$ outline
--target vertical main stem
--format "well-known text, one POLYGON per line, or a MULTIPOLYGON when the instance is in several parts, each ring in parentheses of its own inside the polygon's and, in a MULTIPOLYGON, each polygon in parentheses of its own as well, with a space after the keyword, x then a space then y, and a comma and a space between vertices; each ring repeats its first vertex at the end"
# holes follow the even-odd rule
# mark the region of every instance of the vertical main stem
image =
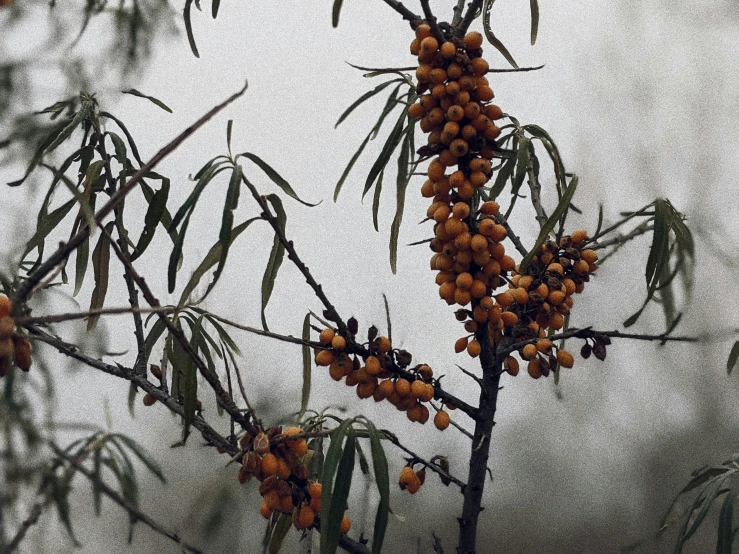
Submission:
POLYGON ((482 346, 480 360, 483 371, 482 386, 479 403, 479 417, 476 422, 470 456, 467 484, 464 491, 464 498, 462 514, 459 520, 459 540, 457 550, 457 554, 474 554, 477 536, 479 515, 483 508, 481 506, 487 472, 492 430, 494 426, 500 377, 500 370, 501 362, 496 359, 493 348, 486 336, 478 337, 482 346))

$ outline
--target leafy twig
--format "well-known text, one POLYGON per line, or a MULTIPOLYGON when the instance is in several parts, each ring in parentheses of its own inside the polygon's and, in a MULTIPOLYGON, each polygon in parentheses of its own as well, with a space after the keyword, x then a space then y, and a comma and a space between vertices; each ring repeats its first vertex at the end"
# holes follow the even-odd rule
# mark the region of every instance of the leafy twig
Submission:
POLYGON ((63 459, 94 484, 96 488, 124 509, 137 520, 142 522, 155 531, 169 538, 174 541, 183 549, 196 554, 203 554, 201 550, 187 543, 175 532, 167 529, 138 508, 127 501, 117 492, 100 479, 76 459, 67 454, 54 443, 49 443, 52 449, 58 458, 63 459))
POLYGON ((20 527, 14 536, 4 549, 3 554, 11 554, 20 544, 25 537, 26 534, 31 527, 36 524, 43 510, 43 505, 37 502, 33 506, 27 517, 23 521, 20 527))

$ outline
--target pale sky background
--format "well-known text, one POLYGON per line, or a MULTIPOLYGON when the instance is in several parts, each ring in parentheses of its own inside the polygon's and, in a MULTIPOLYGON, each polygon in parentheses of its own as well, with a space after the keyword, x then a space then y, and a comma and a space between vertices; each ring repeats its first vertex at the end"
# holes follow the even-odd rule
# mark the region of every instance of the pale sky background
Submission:
MULTIPOLYGON (((541 71, 490 76, 499 106, 525 123, 538 123, 556 139, 567 168, 581 177, 576 202, 586 215, 569 217, 572 228, 595 229, 598 203, 604 203, 607 221, 663 195, 687 215, 698 240, 695 295, 677 332, 719 334, 721 339, 697 347, 614 341, 605 362, 579 360, 561 376, 562 401, 556 398, 552 379, 535 381, 526 376, 504 379, 490 462, 495 480, 487 485, 479 552, 617 552, 621 546, 652 536, 669 501, 698 466, 722 461, 735 450, 737 376, 725 376, 732 329, 739 326, 735 268, 721 263, 714 253, 737 236, 737 84, 739 80, 735 51, 738 18, 730 1, 542 2, 537 46, 529 47, 528 2, 496 2, 493 28, 522 66, 546 64, 541 71)), ((388 294, 395 343, 445 375, 444 386, 470 401, 477 401, 477 387, 453 365, 474 369, 476 363, 452 350, 463 330, 437 292, 426 247, 400 247, 397 276, 389 272, 388 241, 395 200, 392 179, 386 176, 378 234, 372 229, 371 200, 359 202, 364 179, 382 144, 378 139, 365 150, 335 204, 331 199, 337 178, 375 119, 384 99, 362 105, 337 131, 333 123, 352 101, 383 78, 367 79, 344 62, 376 67, 413 65, 408 47, 413 35, 407 24, 380 0, 346 0, 338 29, 331 28, 331 2, 222 4, 218 20, 210 19, 210 5, 192 16, 201 59, 192 57, 185 36, 161 38, 149 66, 120 88, 100 74, 100 104, 126 121, 145 160, 199 116, 249 81, 249 90, 158 167, 173 179, 169 207, 174 213, 193 185, 186 179, 212 157, 225 152, 226 120, 234 119, 233 150, 255 152, 287 178, 302 198, 323 204, 309 209, 286 197, 287 233, 344 318, 355 315, 363 332, 373 323, 385 331, 382 293, 388 294), (144 100, 114 92, 131 85, 166 102, 175 112, 170 115, 144 100)), ((127 383, 89 370, 55 365, 58 419, 104 425, 107 408, 114 429, 140 440, 164 466, 169 485, 163 488, 141 471, 143 508, 209 552, 256 552, 263 529, 255 484, 239 487, 235 470, 193 434, 186 448, 169 449, 181 434, 178 422, 159 405, 146 409, 137 399, 135 420, 127 414, 127 383), (224 485, 234 502, 224 534, 210 544, 199 536, 198 523, 213 502, 222 501, 224 485)), ((127 516, 107 501, 101 519, 93 517, 88 484, 78 481, 73 516, 84 548, 75 550, 50 511, 31 532, 22 552, 178 552, 175 545, 139 524, 132 546, 126 544, 127 516)), ((578 299, 571 324, 614 330, 642 304, 648 238, 612 257, 578 299)), ((420 536, 422 552, 431 552, 431 530, 440 535, 448 552, 454 549, 461 496, 432 476, 414 498, 394 488, 386 552, 410 552, 420 536)), ((413 424, 386 403, 358 402, 353 391, 316 370, 311 406, 342 405, 399 434, 409 447, 427 455, 447 454, 454 474, 465 480, 469 441, 458 432, 413 424)), ((242 367, 251 399, 263 399, 262 417, 273 422, 299 409, 301 349, 233 331, 244 353, 242 367)), ((235 244, 221 281, 205 307, 242 323, 259 326, 260 283, 273 238, 267 224, 254 224, 235 244)), ((306 310, 321 306, 286 258, 266 314, 272 330, 298 336, 306 310)), ((210 185, 194 214, 178 283, 180 288, 217 238, 227 176, 210 185)), ((4 255, 32 235, 40 196, 29 187, 5 190, 4 255)), ((165 278, 170 244, 161 231, 138 266, 163 303, 177 302, 181 288, 168 297, 165 278)), ((420 178, 409 185, 400 245, 428 237, 431 224, 417 225, 427 211, 420 178)), ((100 326, 111 351, 129 350, 120 363, 134 362, 131 319, 117 316, 100 326)), ((511 221, 526 244, 534 240, 537 229, 529 206, 511 221)), ((126 304, 120 268, 113 260, 107 306, 126 304)), ((715 542, 715 519, 711 519, 684 552, 698 552, 715 542)), ((658 334, 664 320, 654 305, 633 329, 658 334)), ((28 101, 38 110, 58 98, 52 81, 28 101)), ((356 537, 363 524, 360 486, 349 502, 356 537)), ((12 49, 9 35, 0 38, 10 53, 30 48, 34 35, 26 27, 12 49)), ((245 165, 249 177, 263 193, 278 191, 255 166, 245 165)), ((204 394, 207 418, 226 433, 227 422, 217 420, 212 395, 204 394)), ((89 48, 104 35, 101 25, 93 26, 77 48, 89 48)), ((257 214, 244 193, 236 218, 237 223, 257 214)), ((400 451, 387 447, 393 476, 403 464, 400 451)), ((508 66, 489 44, 485 54, 492 67, 508 66)), ((430 4, 443 19, 454 3, 436 0, 430 4)), ((18 167, 0 168, 0 181, 16 179, 18 167)), ((73 310, 74 304, 57 296, 52 310, 73 310)), ((659 546, 650 543, 645 551, 670 551, 672 537, 659 546)), ((72 341, 83 327, 67 326, 62 334, 72 341)), ((90 278, 78 298, 84 306, 92 289, 90 278)), ((406 6, 420 13, 416 0, 407 0, 406 6)), ((138 199, 127 206, 133 221, 138 199)), ((34 313, 49 313, 49 306, 35 306, 34 313)))

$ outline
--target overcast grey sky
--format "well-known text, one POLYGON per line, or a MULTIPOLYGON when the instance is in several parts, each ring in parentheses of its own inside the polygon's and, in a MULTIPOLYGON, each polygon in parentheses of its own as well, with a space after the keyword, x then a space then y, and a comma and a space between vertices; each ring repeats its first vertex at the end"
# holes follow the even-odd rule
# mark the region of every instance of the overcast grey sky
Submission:
MULTIPOLYGON (((380 211, 380 233, 373 231, 370 201, 359 202, 364 178, 383 143, 369 145, 335 204, 331 199, 337 178, 375 119, 381 101, 365 104, 336 131, 333 124, 347 105, 383 78, 368 80, 345 62, 374 67, 413 65, 408 49, 413 32, 382 1, 346 0, 338 30, 331 27, 329 2, 222 4, 218 20, 210 19, 209 6, 192 17, 201 58, 192 57, 184 35, 158 42, 151 64, 129 84, 164 101, 175 111, 170 115, 142 99, 116 95, 107 85, 98 97, 108 110, 123 116, 145 159, 203 113, 249 81, 249 91, 194 136, 160 166, 172 179, 171 209, 176 209, 191 189, 187 176, 225 149, 226 120, 234 119, 233 150, 256 152, 285 176, 304 200, 324 202, 312 210, 285 198, 288 234, 343 316, 355 315, 364 331, 372 323, 384 328, 382 293, 388 294, 395 343, 442 373, 446 387, 472 402, 478 397, 475 385, 454 366, 476 367, 466 356, 453 354, 453 343, 463 332, 448 306, 438 299, 426 247, 400 247, 397 275, 388 268, 388 237, 395 206, 391 178, 387 178, 380 211)), ((496 2, 493 27, 522 66, 546 64, 541 71, 490 76, 499 106, 523 122, 540 124, 555 138, 569 170, 581 177, 576 203, 585 213, 568 219, 574 228, 594 229, 600 202, 608 219, 667 195, 695 229, 737 237, 737 114, 736 18, 728 1, 678 2, 542 2, 537 46, 528 46, 528 2, 496 2)), ((735 446, 730 429, 737 427, 736 377, 726 378, 724 367, 729 341, 697 347, 618 342, 609 348, 607 362, 580 360, 562 375, 562 401, 555 397, 552 379, 534 381, 523 375, 504 380, 491 461, 495 481, 487 490, 480 551, 540 552, 609 551, 652 534, 667 503, 697 466, 723 460, 735 446)), ((106 405, 115 428, 142 441, 165 466, 171 485, 143 491, 141 503, 169 525, 196 536, 190 502, 205 489, 200 506, 215 500, 222 483, 233 484, 236 473, 193 435, 186 448, 169 450, 180 434, 179 424, 160 406, 146 409, 138 403, 134 420, 126 410, 127 384, 87 369, 72 371, 58 366, 58 418, 103 424, 106 405)), ((649 240, 639 240, 606 263, 578 300, 571 324, 613 330, 640 306, 645 288, 643 274, 649 240)), ((355 393, 316 370, 311 406, 338 405, 373 418, 420 452, 449 455, 453 473, 465 478, 468 441, 453 428, 443 433, 414 424, 387 405, 356 401, 355 393)), ((235 243, 221 283, 206 302, 207 308, 242 323, 259 326, 260 282, 273 237, 267 225, 254 225, 235 243)), ((239 334, 248 393, 271 399, 265 409, 275 419, 298 410, 301 368, 300 349, 239 334)), ((430 552, 430 531, 443 529, 446 548, 453 548, 460 499, 432 478, 415 498, 394 489, 387 552, 407 552, 417 535, 430 552)), ((695 298, 682 319, 681 334, 712 333, 737 327, 736 269, 721 264, 708 248, 722 238, 699 242, 695 298)), ((101 521, 79 505, 82 552, 177 552, 176 548, 139 526, 133 545, 125 545, 126 517, 107 503, 101 521)), ((321 309, 295 269, 285 260, 266 316, 273 330, 298 335, 307 309, 321 309)), ((196 208, 178 284, 184 281, 217 238, 226 177, 196 208)), ((230 533, 207 552, 254 551, 252 538, 262 533, 255 486, 231 487, 241 503, 230 533)), ((163 303, 178 301, 179 291, 168 297, 165 278, 169 244, 160 235, 139 266, 163 303)), ((408 189, 400 245, 428 237, 431 224, 417 225, 427 210, 418 179, 408 189)), ((49 514, 29 539, 26 552, 55 552, 70 543, 49 514)), ((103 325, 112 351, 130 350, 121 363, 132 363, 134 347, 128 318, 115 318, 103 325)), ((6 190, 14 224, 31 236, 35 215, 24 203, 23 190, 6 190)), ((530 207, 511 221, 526 243, 534 240, 537 230, 530 207)), ((656 305, 635 327, 644 332, 659 332, 664 321, 656 305)), ((255 166, 246 166, 249 176, 264 193, 277 191, 255 166)), ((112 282, 107 305, 125 305, 122 283, 112 282)), ((492 68, 507 65, 489 44, 485 52, 492 68)), ((257 214, 244 195, 237 222, 257 214)), ((431 5, 441 15, 451 12, 451 1, 434 0, 431 5)), ((399 451, 387 448, 394 473, 403 465, 399 451)), ((350 499, 350 514, 361 512, 361 493, 350 499)), ((87 486, 74 493, 82 505, 90 500, 87 486)), ((89 280, 79 297, 86 302, 92 287, 89 280)), ((43 97, 34 109, 50 104, 56 97, 43 97)), ((56 309, 70 309, 70 302, 58 299, 56 309)), ((0 167, 3 182, 16 174, 0 167)), ((94 44, 96 29, 79 48, 94 44)), ((211 397, 206 415, 216 418, 211 397)))

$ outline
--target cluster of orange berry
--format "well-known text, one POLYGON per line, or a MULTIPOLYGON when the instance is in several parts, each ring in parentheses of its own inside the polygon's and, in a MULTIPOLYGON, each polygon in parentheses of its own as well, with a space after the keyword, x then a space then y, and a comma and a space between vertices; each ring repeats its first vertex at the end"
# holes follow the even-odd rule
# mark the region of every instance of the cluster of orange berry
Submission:
POLYGON ((19 368, 24 371, 29 371, 32 362, 31 355, 31 344, 27 339, 17 335, 15 321, 11 316, 13 309, 13 302, 4 294, 0 294, 0 377, 5 376, 10 369, 13 363, 19 368))
MULTIPOLYGON (((384 336, 377 336, 377 330, 373 327, 369 330, 366 348, 368 354, 360 359, 356 354, 352 356, 346 352, 347 343, 355 343, 355 334, 350 330, 347 337, 342 336, 333 329, 327 328, 320 331, 319 342, 326 347, 315 351, 315 361, 318 366, 328 366, 331 378, 337 381, 344 379, 347 386, 356 386, 357 397, 364 399, 372 397, 376 403, 386 399, 400 411, 405 411, 410 421, 424 424, 430 419, 430 412, 426 404, 434 398, 433 371, 427 364, 421 364, 409 369, 410 379, 392 372, 395 363, 402 367, 407 367, 410 363, 410 354, 404 351, 393 350, 390 339, 384 336)), ((434 418, 435 425, 441 430, 445 429, 449 424, 448 416, 442 409, 434 418)))
MULTIPOLYGON (((548 330, 558 331, 564 327, 565 319, 574 306, 574 294, 583 292, 585 283, 597 268, 597 253, 587 247, 588 236, 586 230, 577 230, 569 236, 563 236, 558 243, 550 241, 543 245, 523 274, 514 273, 509 283, 509 289, 495 296, 497 303, 518 319, 510 332, 517 342, 530 341, 537 339, 535 343, 529 342, 517 351, 522 359, 528 361, 528 373, 536 379, 559 367, 572 368, 574 361, 572 354, 562 348, 556 349, 556 356, 552 354, 554 347, 553 342, 546 338, 548 330)), ((509 356, 504 362, 505 370, 515 376, 519 371, 518 360, 509 356)))
MULTIPOLYGON (((268 519, 276 511, 292 515, 293 523, 297 529, 306 529, 314 524, 316 515, 320 514, 322 485, 309 480, 309 471, 303 460, 309 450, 306 438, 299 437, 293 440, 273 441, 304 433, 301 427, 290 427, 282 431, 281 427, 273 427, 254 436, 248 433, 240 439, 239 444, 243 453, 242 465, 237 478, 242 484, 248 482, 253 476, 261 482, 259 491, 263 499, 260 510, 263 517, 268 519)), ((341 523, 341 533, 349 532, 351 521, 345 514, 341 523)))
POLYGON ((405 490, 414 495, 418 491, 425 481, 426 474, 425 467, 417 471, 414 471, 412 466, 406 466, 400 471, 399 482, 400 490, 405 490))

